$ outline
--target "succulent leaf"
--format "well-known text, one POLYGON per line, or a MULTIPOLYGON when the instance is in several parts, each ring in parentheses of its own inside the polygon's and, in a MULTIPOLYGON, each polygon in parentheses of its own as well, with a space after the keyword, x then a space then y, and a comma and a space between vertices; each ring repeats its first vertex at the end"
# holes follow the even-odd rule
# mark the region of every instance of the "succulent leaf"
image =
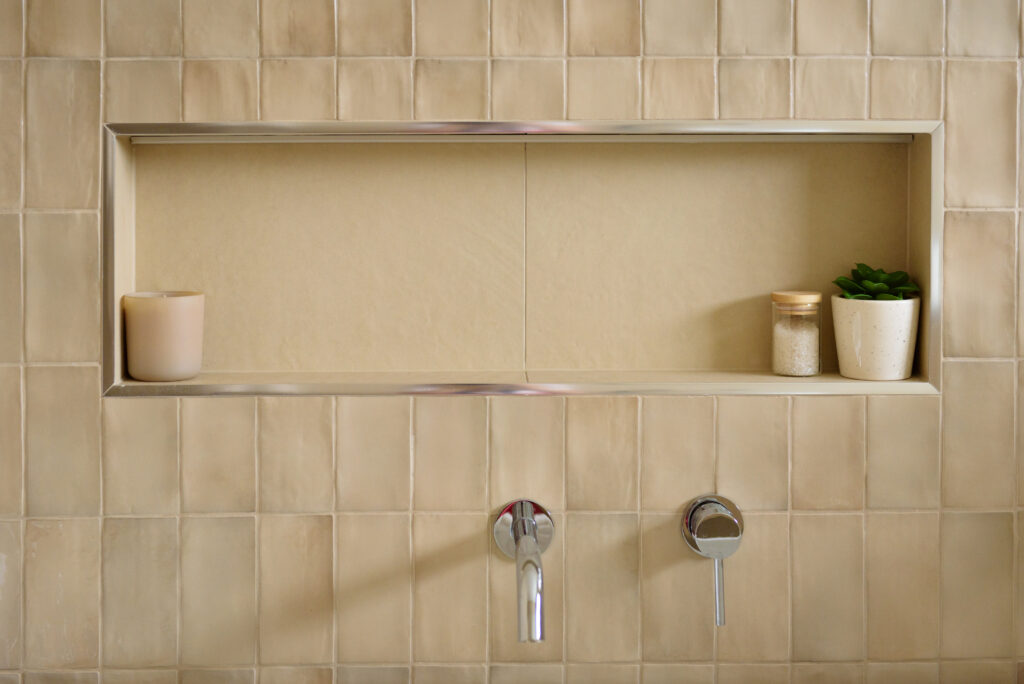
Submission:
POLYGON ((844 276, 841 276, 832 282, 845 291, 852 293, 857 293, 866 294, 867 292, 860 284, 844 276))
POLYGON ((847 299, 876 300, 890 301, 903 299, 914 295, 920 292, 920 288, 910 278, 909 274, 905 271, 896 271, 889 273, 882 269, 875 269, 859 261, 851 271, 851 277, 839 276, 832 282, 842 290, 842 296, 847 299))
POLYGON ((881 293, 876 295, 875 299, 880 300, 900 300, 903 298, 902 295, 896 294, 896 295, 889 293, 881 293))

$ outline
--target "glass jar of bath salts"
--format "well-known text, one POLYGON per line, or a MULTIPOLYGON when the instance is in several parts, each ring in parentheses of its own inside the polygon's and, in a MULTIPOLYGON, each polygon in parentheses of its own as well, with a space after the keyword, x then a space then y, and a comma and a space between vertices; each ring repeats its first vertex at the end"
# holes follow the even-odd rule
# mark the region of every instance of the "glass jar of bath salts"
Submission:
POLYGON ((777 291, 771 293, 772 305, 772 369, 775 374, 787 376, 817 376, 821 371, 820 353, 821 293, 808 291, 777 291))

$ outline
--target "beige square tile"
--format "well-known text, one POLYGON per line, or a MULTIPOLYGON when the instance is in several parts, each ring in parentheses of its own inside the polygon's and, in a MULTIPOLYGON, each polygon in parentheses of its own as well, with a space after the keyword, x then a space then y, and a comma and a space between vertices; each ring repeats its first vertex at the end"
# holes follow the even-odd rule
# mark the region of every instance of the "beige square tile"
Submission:
POLYGON ((744 510, 785 510, 788 506, 789 450, 789 400, 779 397, 720 397, 718 401, 717 422, 717 486, 705 489, 724 492, 744 510))
MULTIPOLYGON (((21 371, 17 366, 0 367, 0 515, 19 515, 22 510, 22 402, 21 371)), ((4 660, 0 650, 0 663, 4 660)))
POLYGON ((642 36, 641 3, 637 0, 567 0, 568 22, 568 51, 571 56, 611 56, 615 55, 630 56, 641 54, 642 36))
POLYGON ((558 397, 494 397, 490 399, 489 433, 490 461, 490 508, 495 509, 514 499, 532 498, 551 510, 564 510, 564 443, 565 399, 558 397))
POLYGON ((564 15, 563 0, 491 0, 491 31, 492 51, 495 56, 561 56, 564 52, 564 15))
POLYGON ((410 421, 411 401, 408 397, 337 397, 336 440, 337 461, 336 492, 337 509, 359 511, 408 510, 410 505, 411 431, 410 421))
POLYGON ((487 62, 483 60, 416 60, 415 65, 415 93, 414 110, 416 119, 451 120, 479 120, 487 118, 487 62))
MULTIPOLYGON (((257 637, 256 590, 255 521, 253 517, 196 518, 185 517, 181 524, 181 662, 190 665, 239 665, 253 662, 257 637)), ((264 559, 264 563, 275 564, 288 561, 282 559, 264 559)))
POLYGON ((318 668, 308 667, 304 668, 294 667, 281 667, 279 668, 261 668, 259 678, 260 684, 332 684, 333 680, 331 668, 318 668))
POLYGON ((335 600, 335 610, 337 614, 337 659, 342 662, 408 662, 410 655, 410 600, 412 577, 409 519, 406 515, 342 515, 337 518, 337 546, 339 550, 335 600))
POLYGON ((171 514, 178 512, 178 419, 177 398, 110 398, 103 400, 103 482, 104 512, 108 514, 171 514))
POLYGON ((24 680, 25 684, 97 684, 98 680, 98 673, 94 672, 26 672, 24 680))
POLYGON ((26 89, 26 141, 25 202, 27 207, 56 209, 97 208, 99 181, 99 137, 96 133, 100 120, 100 67, 97 61, 33 60, 28 63, 26 89))
POLYGON ((635 397, 572 397, 567 399, 566 420, 566 492, 568 508, 579 510, 635 510, 637 506, 637 472, 638 468, 637 421, 638 403, 635 397))
POLYGON ((569 119, 635 119, 640 117, 640 66, 638 60, 623 58, 605 58, 601 59, 573 59, 568 62, 567 114, 569 119))
POLYGON ((407 56, 412 54, 412 0, 342 0, 338 4, 338 55, 407 56))
POLYGON ((867 646, 869 659, 881 660, 922 660, 938 658, 939 614, 939 513, 874 513, 867 516, 866 525, 867 621, 867 646))
POLYGON ((863 397, 798 397, 793 400, 792 501, 795 509, 861 509, 864 500, 865 440, 865 401, 863 397))
POLYGON ((939 668, 938 663, 867 663, 867 684, 887 684, 893 682, 899 682, 903 684, 938 684, 939 678, 939 668))
POLYGON ((147 667, 176 664, 177 656, 177 586, 178 536, 177 521, 173 519, 152 519, 126 518, 104 520, 102 537, 102 558, 103 664, 112 667, 147 667))
POLYGON ((711 59, 654 58, 643 60, 643 117, 651 119, 715 118, 715 86, 714 63, 711 59))
POLYGON ((866 61, 861 59, 797 59, 795 71, 795 109, 797 118, 808 119, 863 119, 865 115, 866 91, 866 61))
POLYGON ((761 118, 788 118, 790 110, 790 74, 789 59, 722 59, 719 64, 719 99, 720 117, 725 118, 748 119, 761 118))
POLYGON ((641 679, 642 684, 712 684, 715 680, 715 667, 709 664, 705 665, 670 664, 656 664, 646 663, 642 666, 641 679))
POLYGON ((505 664, 501 665, 492 665, 489 669, 489 678, 490 684, 517 684, 526 681, 536 684, 563 684, 564 669, 562 665, 536 665, 505 664))
MULTIPOLYGON (((568 514, 565 528, 566 558, 566 656, 570 661, 589 662, 636 660, 640 656, 639 621, 641 608, 640 595, 639 521, 637 514, 568 514), (602 572, 593 572, 599 566, 602 572)), ((645 572, 654 580, 653 568, 645 567, 645 572)))
POLYGON ((331 516, 262 516, 259 532, 259 657, 262 664, 302 664, 327 662, 332 659, 333 621, 332 565, 333 561, 333 540, 331 516))
POLYGON ((374 59, 340 59, 338 63, 338 84, 339 118, 346 120, 405 120, 412 118, 412 60, 374 59))
POLYGON ((1019 12, 1017 0, 990 0, 981 3, 971 0, 947 0, 947 54, 952 56, 987 57, 1016 57, 1018 53, 1018 40, 1019 12))
POLYGON ((255 510, 255 399, 242 397, 238 398, 181 398, 181 466, 182 510, 186 512, 205 513, 224 512, 250 512, 255 510))
POLYGON ((480 485, 486 478, 487 450, 487 406, 484 398, 427 398, 416 398, 414 406, 414 441, 415 445, 414 468, 414 508, 418 510, 479 510, 486 506, 485 493, 480 485))
POLYGON ((104 12, 106 56, 111 57, 150 56, 180 56, 182 49, 181 0, 150 0, 143 2, 136 0, 106 0, 104 12))
POLYGON ((24 576, 25 608, 24 623, 25 655, 24 666, 32 668, 81 668, 97 666, 99 643, 100 539, 99 521, 94 519, 66 519, 62 520, 31 520, 26 522, 24 545, 24 576))
POLYGON ((337 684, 410 684, 410 668, 406 667, 382 666, 341 666, 336 669, 337 679, 337 684))
POLYGON ((100 55, 101 39, 101 0, 27 0, 27 55, 34 56, 96 57, 100 55))
POLYGON ((718 675, 717 680, 718 684, 790 684, 790 666, 786 664, 719 664, 718 669, 718 675))
POLYGON ((17 60, 0 61, 0 208, 19 208, 21 200, 22 164, 22 111, 23 93, 22 64, 17 60))
POLYGON ((25 368, 25 406, 26 492, 27 514, 34 516, 77 515, 97 515, 100 511, 100 398, 98 369, 94 367, 63 367, 46 366, 25 368))
POLYGON ((333 56, 335 52, 335 9, 333 0, 261 0, 260 6, 261 18, 260 26, 261 56, 333 56))
POLYGON ((944 505, 954 507, 982 507, 1009 506, 1014 504, 1013 403, 1014 370, 1013 362, 944 362, 943 367, 942 477, 942 501, 944 505))
POLYGON ((244 670, 180 670, 180 684, 252 684, 255 680, 254 670, 248 669, 244 670))
POLYGON ((876 55, 941 55, 943 47, 944 7, 943 0, 873 0, 871 26, 872 52, 876 55))
POLYGON ((415 570, 413 620, 413 660, 423 662, 470 662, 483 660, 486 649, 487 633, 486 597, 487 591, 486 570, 490 519, 482 514, 455 515, 421 514, 415 516, 413 522, 413 545, 415 570))
POLYGON ((641 507, 645 510, 677 511, 686 500, 714 489, 715 451, 714 412, 714 399, 710 397, 646 397, 642 399, 641 470, 641 507))
POLYGON ((23 55, 23 35, 22 0, 0 0, 0 56, 11 56, 18 57, 23 55))
POLYGON ((720 28, 719 53, 723 55, 789 55, 792 50, 792 25, 791 2, 787 0, 719 0, 719 22, 720 28))
POLYGON ((1012 621, 1013 514, 1009 513, 945 513, 941 521, 941 638, 940 653, 943 658, 1008 657, 1013 654, 1012 621))
POLYGON ((111 61, 105 63, 105 99, 104 120, 111 122, 178 122, 181 118, 181 80, 179 63, 175 61, 153 61, 134 60, 130 61, 111 61))
POLYGON ((714 55, 716 49, 717 9, 715 0, 646 0, 643 7, 644 41, 644 55, 714 55))
POLYGON ((335 61, 331 59, 292 59, 288 60, 263 60, 261 65, 260 112, 261 118, 265 120, 311 120, 334 119, 336 110, 336 94, 335 61))
POLYGON ((862 658, 864 646, 863 517, 858 514, 843 515, 794 515, 791 525, 793 606, 792 611, 793 660, 829 661, 862 658))
POLYGON ((940 119, 941 113, 942 63, 938 60, 902 60, 876 59, 871 61, 871 119, 940 119))
POLYGON ((946 98, 946 205, 954 207, 1008 207, 1014 205, 1015 141, 1015 122, 1017 102, 1016 65, 1012 62, 976 61, 950 61, 947 65, 946 98))
POLYGON ((564 69, 562 60, 494 60, 491 78, 492 100, 492 118, 499 120, 531 119, 536 120, 562 119, 564 115, 564 69))
POLYGON ((1014 356, 1016 333, 1015 290, 1016 266, 1014 255, 1016 235, 1015 215, 1010 212, 950 212, 945 215, 944 247, 943 354, 950 357, 965 357, 1014 356))
POLYGON ((257 116, 257 103, 256 60, 210 60, 206 61, 185 61, 183 69, 183 85, 184 119, 188 121, 214 121, 255 120, 257 116))
POLYGON ((25 343, 27 359, 33 361, 96 361, 100 355, 101 327, 100 300, 99 232, 97 216, 90 214, 33 214, 25 215, 25 343))
POLYGON ((867 506, 874 509, 897 508, 936 508, 939 504, 940 402, 939 397, 923 397, 873 396, 867 398, 867 475, 866 488, 867 506))
POLYGON ((795 4, 796 53, 806 55, 866 54, 868 45, 868 0, 801 0, 795 4))
MULTIPOLYGON (((712 565, 676 542, 679 532, 679 516, 675 514, 644 514, 641 519, 642 529, 642 657, 646 661, 711 660, 714 652, 714 612, 712 591, 690 591, 687 587, 712 587, 712 565), (693 617, 680 620, 680 614, 693 617)), ((633 544, 624 544, 618 552, 624 562, 632 557, 625 555, 632 550, 633 544)), ((570 559, 570 582, 583 581, 570 559)), ((571 548, 587 541, 587 537, 574 537, 568 541, 571 548)), ((620 595, 633 589, 631 582, 617 591, 620 595)))
POLYGON ((825 664, 807 663, 795 663, 792 668, 792 684, 861 684, 864 679, 864 663, 829 663, 825 664))
POLYGON ((112 670, 108 669, 103 672, 103 684, 178 684, 178 674, 176 670, 159 669, 139 670, 112 670))
POLYGON ((1013 662, 968 661, 964 662, 946 661, 940 664, 940 681, 944 684, 974 684, 1008 682, 1013 682, 1016 672, 1013 662))
POLYGON ((416 54, 422 56, 487 56, 489 52, 488 28, 489 24, 489 3, 483 0, 415 0, 415 12, 416 54))
POLYGON ((18 214, 0 214, 0 362, 17 362, 21 360, 23 340, 22 315, 22 250, 18 214))
POLYGON ((413 673, 414 681, 418 684, 485 684, 487 677, 487 673, 483 665, 444 665, 438 666, 420 665, 415 667, 413 673))
POLYGON ((566 528, 564 516, 556 514, 553 518, 555 533, 550 546, 542 555, 544 600, 544 641, 540 643, 522 643, 518 642, 517 596, 515 563, 503 554, 492 541, 490 546, 489 569, 489 619, 490 657, 492 661, 512 662, 563 661, 564 591, 564 550, 566 528))
POLYGON ((728 580, 726 625, 718 629, 718 658, 731 661, 776 661, 788 659, 790 650, 789 627, 790 596, 789 591, 789 518, 782 514, 755 514, 744 515, 744 542, 738 551, 725 562, 728 580))
POLYGON ((636 665, 603 663, 601 664, 569 664, 566 668, 566 684, 632 684, 638 681, 640 667, 636 665))
POLYGON ((0 522, 0 564, 5 568, 6 588, 0 595, 0 641, 4 646, 0 651, 0 667, 9 668, 20 667, 22 646, 21 635, 22 613, 22 580, 21 576, 22 554, 21 523, 17 521, 0 522))
POLYGON ((259 50, 257 0, 182 0, 184 44, 185 57, 256 57, 259 50))
POLYGON ((333 506, 333 488, 332 401, 326 397, 260 397, 258 401, 260 502, 260 510, 267 512, 309 512, 330 511, 333 506))
MULTIPOLYGON (((1024 546, 1018 542, 1017 544, 1016 587, 1016 591, 1015 595, 1016 601, 1015 622, 1019 625, 1024 617, 1024 546)), ((1017 654, 1024 653, 1024 634, 1018 628, 1016 649, 1017 654)), ((1024 512, 1018 511, 1016 519, 1017 531, 1021 530, 1024 523, 1024 512)), ((1024 670, 1024 663, 1019 664, 1024 670)))

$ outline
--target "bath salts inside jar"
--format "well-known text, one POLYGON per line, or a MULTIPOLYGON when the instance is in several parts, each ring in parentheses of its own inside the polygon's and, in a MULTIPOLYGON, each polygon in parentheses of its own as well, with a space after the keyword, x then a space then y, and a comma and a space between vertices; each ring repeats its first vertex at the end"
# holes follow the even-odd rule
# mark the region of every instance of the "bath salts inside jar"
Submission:
POLYGON ((820 311, 821 293, 806 291, 777 291, 772 293, 772 369, 775 374, 787 376, 811 376, 820 374, 820 311))

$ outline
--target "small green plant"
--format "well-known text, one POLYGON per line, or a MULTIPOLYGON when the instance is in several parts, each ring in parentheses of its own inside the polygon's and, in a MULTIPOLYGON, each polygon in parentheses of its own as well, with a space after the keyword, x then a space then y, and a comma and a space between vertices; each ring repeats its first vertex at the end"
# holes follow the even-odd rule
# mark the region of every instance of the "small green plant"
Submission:
POLYGON ((884 269, 874 269, 863 263, 858 263, 851 271, 851 277, 841 276, 832 281, 843 291, 843 297, 848 299, 871 300, 901 300, 912 296, 920 292, 920 288, 913 282, 905 271, 896 271, 888 274, 884 269))

